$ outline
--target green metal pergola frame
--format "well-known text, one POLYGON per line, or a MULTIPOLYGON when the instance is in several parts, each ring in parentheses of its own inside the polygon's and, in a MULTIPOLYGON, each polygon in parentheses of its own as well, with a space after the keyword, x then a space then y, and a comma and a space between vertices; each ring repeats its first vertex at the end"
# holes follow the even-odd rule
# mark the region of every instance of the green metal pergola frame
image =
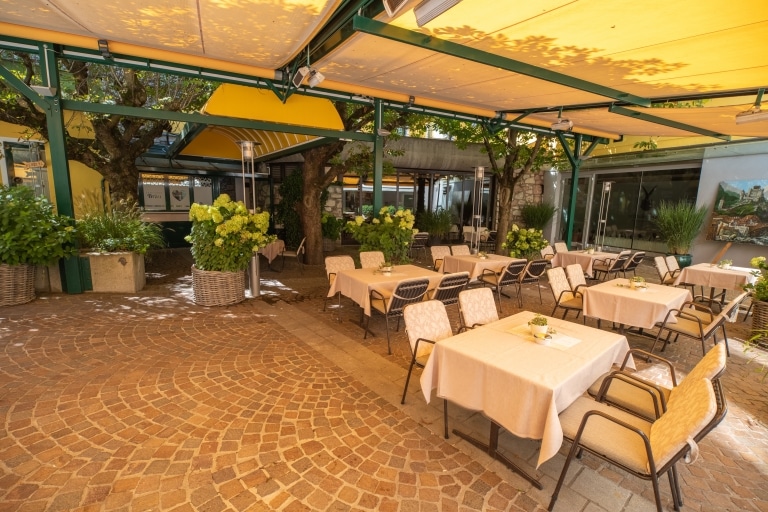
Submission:
MULTIPOLYGON (((380 209, 382 202, 383 154, 383 136, 378 135, 384 108, 405 111, 492 126, 496 129, 513 128, 551 135, 552 131, 518 122, 520 118, 513 121, 472 115, 388 100, 360 98, 354 95, 320 88, 299 87, 293 90, 289 80, 285 80, 286 72, 275 74, 279 81, 207 68, 182 65, 176 63, 116 54, 107 59, 95 50, 6 37, 0 39, 0 49, 38 54, 40 58, 43 86, 51 87, 52 95, 41 96, 25 84, 4 66, 0 66, 0 77, 44 111, 47 117, 54 189, 59 212, 69 215, 74 214, 68 163, 65 144, 64 110, 109 114, 192 123, 200 127, 214 125, 301 134, 320 137, 319 144, 324 139, 348 139, 374 143, 374 210, 380 209), (321 129, 306 126, 188 113, 62 99, 58 73, 57 54, 69 59, 94 63, 203 79, 270 90, 283 100, 294 93, 353 103, 373 103, 375 108, 374 133, 367 133, 321 129)), ((74 258, 63 263, 63 277, 65 289, 68 293, 78 293, 83 291, 77 262, 74 258)), ((608 143, 607 139, 558 132, 558 139, 573 138, 594 143, 608 143)), ((333 32, 326 31, 326 49, 330 48, 333 32)), ((353 12, 358 12, 359 4, 369 4, 363 0, 354 4, 353 12)), ((346 22, 336 21, 336 26, 350 25, 348 15, 346 22)), ((354 15, 352 21, 365 18, 354 15)), ((183 144, 173 149, 178 152, 183 144)))

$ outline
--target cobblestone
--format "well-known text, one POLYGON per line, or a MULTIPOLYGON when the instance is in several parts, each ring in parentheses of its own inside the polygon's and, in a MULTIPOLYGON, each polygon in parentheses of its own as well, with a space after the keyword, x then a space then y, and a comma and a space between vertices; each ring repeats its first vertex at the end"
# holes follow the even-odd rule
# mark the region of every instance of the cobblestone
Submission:
MULTIPOLYGON (((224 308, 203 308, 192 303, 189 253, 169 250, 148 265, 148 288, 137 294, 44 294, 30 304, 0 309, 0 509, 5 510, 401 510, 545 510, 568 446, 538 469, 546 488, 540 492, 480 451, 455 437, 442 439, 442 400, 427 406, 413 381, 405 407, 399 404, 410 352, 402 328, 392 339, 393 356, 387 356, 383 322, 376 318, 370 324, 376 335, 363 341, 358 308, 346 298, 322 312, 326 285, 323 269, 289 262, 284 272, 263 271, 262 297, 224 308)), ((699 461, 678 467, 688 510, 768 510, 768 495, 761 487, 768 457, 767 400, 752 353, 745 354, 740 341, 748 337, 748 323, 728 325, 732 352, 723 381, 730 408, 725 421, 702 441, 699 461)), ((587 455, 574 464, 557 509, 597 510, 609 503, 618 510, 653 510, 650 485, 587 455)), ((683 341, 670 345, 665 353, 683 375, 702 357, 697 343, 683 341)), ((487 420, 450 405, 451 422, 487 436, 487 420)), ((542 305, 533 286, 525 291, 525 308, 549 314, 553 305, 547 289, 542 305)), ((501 450, 514 454, 521 441, 501 435, 501 450)), ((503 316, 519 311, 513 300, 502 300, 503 316)), ((664 380, 660 368, 641 364, 641 371, 664 380)), ((649 338, 631 336, 631 345, 649 349, 649 338)), ((527 449, 523 463, 532 468, 538 453, 527 449)), ((665 508, 672 505, 666 480, 662 484, 665 508)), ((457 312, 451 307, 450 316, 457 326, 457 312)), ((652 280, 652 268, 640 269, 652 280)))

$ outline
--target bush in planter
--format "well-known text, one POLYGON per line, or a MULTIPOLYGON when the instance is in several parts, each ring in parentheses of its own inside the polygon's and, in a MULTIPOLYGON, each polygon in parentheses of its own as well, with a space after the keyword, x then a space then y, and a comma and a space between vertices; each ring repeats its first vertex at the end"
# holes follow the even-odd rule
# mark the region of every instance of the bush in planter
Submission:
POLYGON ((84 215, 77 220, 78 234, 82 249, 101 253, 124 252, 131 252, 144 255, 149 249, 165 247, 165 243, 160 225, 142 220, 140 210, 136 204, 122 199, 108 208, 90 205, 85 208, 84 215))
POLYGON ((0 188, 0 264, 12 265, 45 265, 77 254, 75 221, 70 217, 56 214, 53 205, 45 198, 35 197, 33 191, 26 186, 4 187, 0 188))
POLYGON ((266 234, 269 227, 269 213, 265 212, 250 214, 241 201, 233 202, 227 194, 221 194, 211 206, 195 203, 190 207, 190 218, 192 222, 191 234, 184 238, 192 244, 191 252, 197 269, 207 271, 232 272, 245 271, 253 254, 275 240, 275 236, 266 234))
POLYGON ((511 229, 506 236, 506 240, 501 246, 509 251, 509 256, 515 258, 524 258, 530 260, 540 258, 540 250, 549 245, 549 242, 544 238, 541 230, 530 228, 520 228, 514 223, 511 229))
POLYGON ((35 265, 46 265, 77 254, 75 221, 71 217, 56 214, 53 206, 47 199, 35 196, 30 188, 22 186, 8 188, 3 186, 0 190, 0 306, 8 306, 29 302, 35 298, 35 265))
POLYGON ((359 216, 353 221, 347 222, 345 229, 361 244, 360 251, 383 251, 385 260, 394 264, 408 263, 410 260, 408 256, 409 248, 414 232, 413 227, 415 219, 410 209, 401 209, 392 213, 390 207, 384 206, 377 217, 366 223, 364 216, 359 216))
POLYGON ((420 231, 428 232, 433 241, 438 243, 444 239, 450 231, 452 224, 452 215, 450 211, 439 206, 435 211, 423 211, 418 214, 418 220, 416 224, 420 231))
POLYGON ((526 203, 521 209, 521 216, 526 227, 541 230, 543 230, 546 225, 552 218, 556 210, 554 206, 548 203, 526 203))
POLYGON ((657 207, 657 216, 654 221, 659 231, 661 238, 666 242, 671 254, 676 255, 688 254, 691 246, 703 227, 708 213, 708 206, 696 207, 692 202, 682 201, 674 203, 663 201, 657 207))

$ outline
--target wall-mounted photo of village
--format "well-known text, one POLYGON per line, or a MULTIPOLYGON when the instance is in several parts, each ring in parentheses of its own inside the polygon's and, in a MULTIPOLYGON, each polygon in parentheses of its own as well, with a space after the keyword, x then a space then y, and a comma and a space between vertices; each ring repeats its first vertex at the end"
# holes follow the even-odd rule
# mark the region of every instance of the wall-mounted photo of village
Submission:
POLYGON ((715 202, 712 221, 706 237, 711 240, 768 245, 768 180, 753 180, 751 181, 726 181, 720 182, 715 202))

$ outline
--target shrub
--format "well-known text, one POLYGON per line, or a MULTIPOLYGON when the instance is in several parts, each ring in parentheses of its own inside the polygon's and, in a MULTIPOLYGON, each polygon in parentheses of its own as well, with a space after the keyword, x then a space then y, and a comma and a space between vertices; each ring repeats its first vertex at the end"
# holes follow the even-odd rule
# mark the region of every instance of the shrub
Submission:
POLYGON ((508 249, 510 257, 530 259, 536 259, 540 257, 540 250, 550 244, 544 237, 541 230, 530 228, 520 228, 514 223, 511 230, 506 234, 506 242, 502 243, 502 247, 508 249))
POLYGON ((56 214, 53 206, 47 199, 35 196, 30 188, 23 186, 0 187, 0 264, 15 265, 25 264, 36 265, 45 265, 60 259, 77 255, 75 221, 70 217, 56 214))
POLYGON ((276 239, 275 235, 266 235, 269 225, 269 214, 266 212, 250 214, 241 201, 233 202, 227 194, 221 194, 212 205, 193 204, 190 209, 190 218, 192 222, 191 234, 184 238, 193 245, 191 251, 197 269, 210 271, 233 272, 246 269, 253 254, 276 239))
POLYGON ((78 237, 80 241, 81 248, 103 253, 112 252, 132 252, 145 255, 149 249, 164 247, 165 243, 160 225, 142 220, 140 210, 136 204, 122 199, 107 209, 99 206, 89 205, 81 218, 77 219, 78 237))
POLYGON ((383 251, 386 261, 396 264, 409 262, 408 251, 414 232, 413 228, 414 216, 409 209, 401 209, 391 213, 390 207, 385 206, 380 211, 378 216, 367 223, 364 217, 359 216, 353 221, 347 222, 345 229, 361 244, 360 251, 383 251))
POLYGON ((548 203, 526 203, 521 210, 521 216, 526 227, 542 230, 553 216, 556 210, 554 206, 548 203))

